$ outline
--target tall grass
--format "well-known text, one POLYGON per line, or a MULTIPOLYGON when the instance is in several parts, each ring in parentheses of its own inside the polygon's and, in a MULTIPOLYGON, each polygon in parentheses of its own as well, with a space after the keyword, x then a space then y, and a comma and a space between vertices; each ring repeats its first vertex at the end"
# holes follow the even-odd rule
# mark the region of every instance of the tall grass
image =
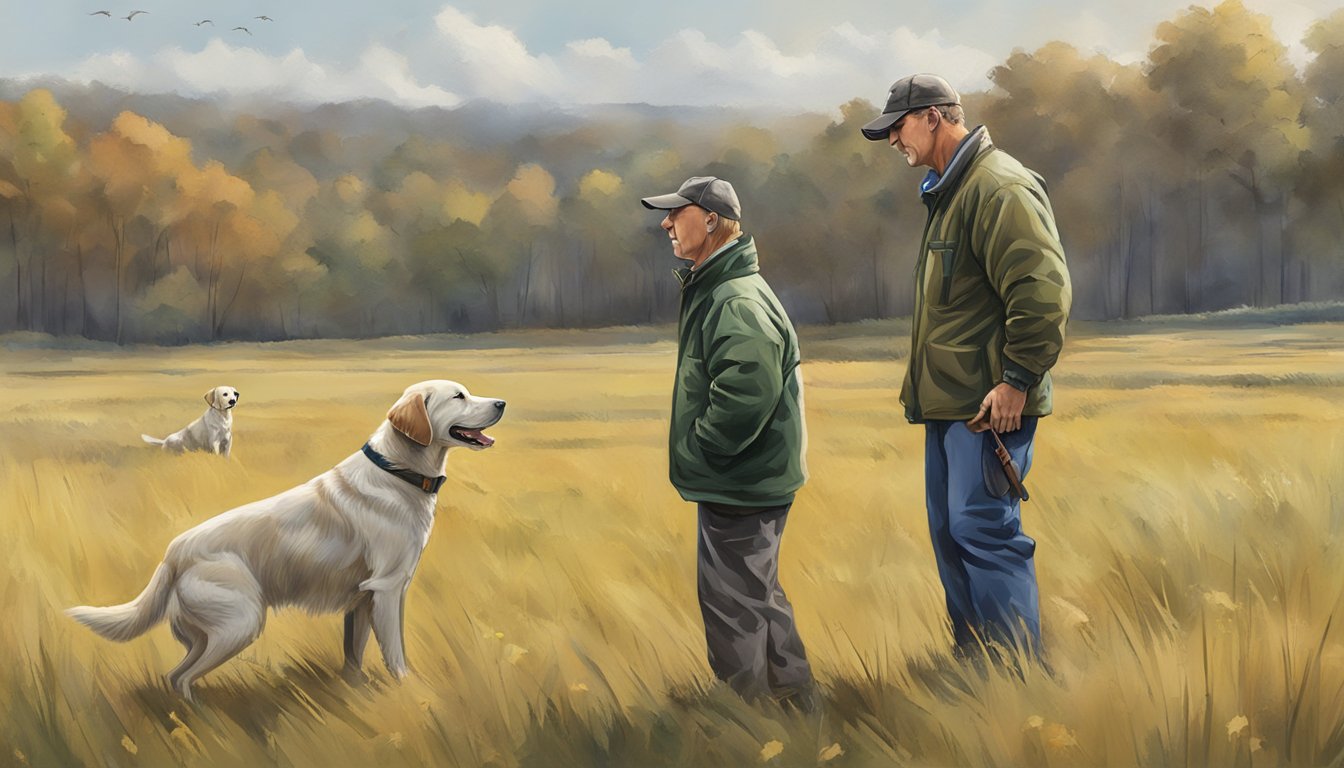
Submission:
POLYGON ((898 328, 872 324, 804 337, 812 479, 796 503, 784 538, 782 575, 827 700, 820 718, 746 706, 709 679, 694 591, 694 511, 666 484, 665 445, 673 346, 653 331, 492 336, 474 350, 470 340, 436 338, 158 349, 44 348, 27 340, 0 350, 0 660, 0 765, 560 766, 627 765, 1311 766, 1344 764, 1344 627, 1341 623, 1344 413, 1333 383, 1344 375, 1340 325, 1094 330, 1073 340, 1057 372, 1057 414, 1041 423, 1024 520, 1035 539, 1050 670, 953 661, 923 510, 922 431, 903 422, 896 399, 904 364, 898 328), (198 683, 198 704, 180 702, 160 680, 182 653, 163 626, 123 646, 102 640, 60 614, 67 605, 121 603, 142 589, 171 537, 217 513, 301 483, 356 450, 407 383, 443 376, 510 403, 490 452, 452 454, 435 529, 407 600, 409 680, 389 680, 371 642, 364 683, 340 677, 340 617, 274 612, 257 644, 198 683), (166 455, 139 442, 139 433, 169 433, 200 414, 203 392, 218 383, 240 388, 233 458, 166 455))

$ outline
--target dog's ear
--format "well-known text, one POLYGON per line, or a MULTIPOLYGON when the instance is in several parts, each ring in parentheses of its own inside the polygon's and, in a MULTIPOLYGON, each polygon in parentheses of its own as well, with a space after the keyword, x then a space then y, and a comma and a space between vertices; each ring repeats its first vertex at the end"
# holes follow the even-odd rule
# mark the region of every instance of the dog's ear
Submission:
POLYGON ((205 401, 213 408, 215 404, 216 388, 212 388, 206 392, 204 396, 205 401))
POLYGON ((422 446, 429 446, 433 438, 433 432, 424 398, 419 392, 408 392, 387 413, 387 418, 395 429, 422 446))

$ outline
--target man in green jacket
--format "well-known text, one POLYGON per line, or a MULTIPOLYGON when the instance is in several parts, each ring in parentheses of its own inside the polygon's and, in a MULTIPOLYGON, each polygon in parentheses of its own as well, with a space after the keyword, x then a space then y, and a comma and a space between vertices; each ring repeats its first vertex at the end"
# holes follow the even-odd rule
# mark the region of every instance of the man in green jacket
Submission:
POLYGON ((790 605, 777 579, 780 540, 794 496, 806 479, 806 438, 799 347, 794 328, 779 301, 760 274, 754 238, 741 232, 741 207, 731 183, 714 177, 691 177, 674 193, 642 199, 646 208, 668 211, 661 225, 671 240, 674 256, 691 264, 676 273, 681 282, 678 358, 670 424, 670 480, 684 499, 698 503, 698 588, 710 664, 714 674, 749 701, 767 697, 809 712, 817 706, 813 679, 790 605))
POLYGON ((867 139, 887 142, 903 154, 908 165, 930 167, 919 189, 929 213, 918 254, 911 351, 901 397, 908 421, 926 425, 926 500, 933 544, 957 648, 964 653, 987 643, 1038 654, 1041 648, 1037 585, 1033 557, 1036 543, 1021 530, 1020 500, 1006 487, 990 429, 995 431, 1024 476, 1031 466, 1037 419, 1052 413, 1051 371, 1062 349, 1072 294, 1069 277, 1044 180, 992 144, 984 125, 968 132, 957 92, 941 77, 920 73, 895 82, 882 114, 861 129, 867 139))

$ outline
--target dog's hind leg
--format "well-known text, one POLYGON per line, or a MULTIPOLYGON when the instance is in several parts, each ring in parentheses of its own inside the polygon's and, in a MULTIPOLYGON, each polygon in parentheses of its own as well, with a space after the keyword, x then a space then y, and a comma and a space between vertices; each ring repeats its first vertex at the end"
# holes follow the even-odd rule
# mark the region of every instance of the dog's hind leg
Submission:
POLYGON ((181 575, 176 585, 176 596, 184 624, 193 626, 200 631, 199 643, 194 637, 190 655, 195 654, 190 664, 175 670, 176 680, 175 687, 184 698, 191 700, 191 686, 194 681, 234 656, 254 640, 264 627, 265 611, 260 588, 250 571, 236 556, 230 555, 198 562, 181 575))
POLYGON ((372 602, 368 593, 364 593, 344 616, 344 641, 345 671, 352 672, 360 669, 372 626, 372 602))
POLYGON ((173 635, 187 650, 187 654, 174 669, 170 671, 166 677, 169 686, 176 690, 180 676, 198 660, 206 647, 206 639, 204 635, 194 628, 174 620, 171 625, 173 635))

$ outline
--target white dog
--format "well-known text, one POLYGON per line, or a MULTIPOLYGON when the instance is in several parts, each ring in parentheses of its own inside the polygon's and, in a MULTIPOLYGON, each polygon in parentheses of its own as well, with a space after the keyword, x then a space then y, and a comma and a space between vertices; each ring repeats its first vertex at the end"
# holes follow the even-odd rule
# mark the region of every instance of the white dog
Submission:
POLYGON ((167 675, 169 684, 189 700, 192 682, 240 652, 262 632, 268 607, 297 606, 312 612, 345 612, 345 670, 358 673, 370 629, 375 632, 388 670, 399 679, 407 673, 402 629, 405 594, 431 530, 449 448, 488 449, 495 441, 481 432, 501 419, 506 402, 472 396, 456 382, 435 379, 409 386, 362 449, 304 485, 218 515, 174 538, 144 592, 127 604, 106 608, 76 607, 66 612, 104 637, 122 642, 142 634, 167 615, 173 634, 187 649, 186 657, 167 675))
POLYGON ((163 449, 179 453, 190 450, 203 450, 228 457, 231 451, 232 439, 232 410, 236 405, 240 396, 237 389, 227 386, 218 386, 206 392, 204 398, 209 407, 203 415, 182 429, 162 439, 142 434, 142 438, 145 442, 163 447, 163 449))

